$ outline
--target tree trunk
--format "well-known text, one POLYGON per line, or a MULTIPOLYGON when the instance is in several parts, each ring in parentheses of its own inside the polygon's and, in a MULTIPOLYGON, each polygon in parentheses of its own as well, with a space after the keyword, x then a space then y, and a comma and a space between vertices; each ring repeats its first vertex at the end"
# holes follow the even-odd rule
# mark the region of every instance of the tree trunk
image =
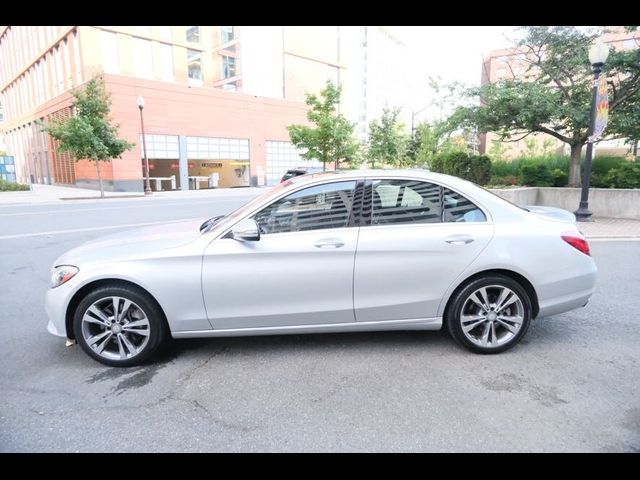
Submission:
POLYGON ((100 164, 99 166, 100 162, 101 161, 97 160, 95 162, 99 184, 101 196, 101 198, 104 198, 104 191, 103 182, 101 177, 100 164))
POLYGON ((580 162, 581 156, 582 144, 579 145, 571 146, 571 153, 569 165, 569 174, 568 187, 581 187, 582 183, 581 174, 580 162))

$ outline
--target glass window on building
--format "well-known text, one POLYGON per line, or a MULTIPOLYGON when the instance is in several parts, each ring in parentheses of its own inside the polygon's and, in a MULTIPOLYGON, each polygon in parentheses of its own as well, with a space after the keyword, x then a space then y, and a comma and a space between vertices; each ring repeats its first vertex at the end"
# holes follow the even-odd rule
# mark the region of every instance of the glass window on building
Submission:
POLYGON ((197 50, 187 49, 188 77, 190 81, 202 82, 202 68, 201 66, 202 52, 197 50))
POLYGON ((236 66, 235 57, 226 56, 222 56, 222 78, 228 78, 232 77, 236 75, 236 66))
POLYGON ((55 91, 56 95, 62 93, 64 90, 63 60, 60 46, 57 46, 54 50, 54 60, 56 80, 55 91))
POLYGON ((117 34, 112 32, 102 31, 102 60, 105 73, 112 73, 116 74, 119 73, 118 44, 117 46, 117 34))
POLYGON ((232 26, 221 26, 221 43, 224 44, 230 42, 235 39, 234 38, 234 27, 232 26))
POLYGON ((159 50, 160 65, 161 75, 162 80, 170 81, 174 81, 173 51, 172 46, 167 44, 160 43, 158 44, 159 50))
POLYGON ((189 42, 195 43, 199 43, 200 41, 200 27, 198 26, 189 26, 186 30, 186 40, 189 42))
POLYGON ((136 77, 153 78, 153 63, 151 49, 151 41, 135 38, 133 40, 133 55, 134 73, 136 77))

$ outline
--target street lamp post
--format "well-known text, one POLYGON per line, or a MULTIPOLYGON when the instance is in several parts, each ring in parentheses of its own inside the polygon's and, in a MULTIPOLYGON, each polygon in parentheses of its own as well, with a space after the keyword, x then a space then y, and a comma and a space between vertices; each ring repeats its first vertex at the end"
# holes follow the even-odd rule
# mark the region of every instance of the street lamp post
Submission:
POLYGON ((150 183, 149 164, 147 155, 145 134, 143 118, 144 100, 143 96, 138 96, 137 101, 137 105, 140 111, 140 117, 142 134, 143 152, 145 168, 145 182, 144 195, 151 195, 152 191, 150 187, 150 183))
POLYGON ((599 40, 589 49, 589 60, 592 65, 593 69, 594 78, 592 86, 592 97, 589 128, 588 133, 587 147, 585 157, 585 165, 584 169, 580 204, 578 209, 574 213, 578 222, 592 222, 592 213, 588 207, 588 201, 593 151, 593 144, 596 139, 593 138, 595 128, 597 99, 598 81, 602 68, 608 56, 609 50, 609 46, 599 40))
POLYGON ((411 114, 411 138, 413 139, 415 135, 415 117, 422 112, 428 108, 433 104, 433 102, 418 111, 412 111, 411 114))

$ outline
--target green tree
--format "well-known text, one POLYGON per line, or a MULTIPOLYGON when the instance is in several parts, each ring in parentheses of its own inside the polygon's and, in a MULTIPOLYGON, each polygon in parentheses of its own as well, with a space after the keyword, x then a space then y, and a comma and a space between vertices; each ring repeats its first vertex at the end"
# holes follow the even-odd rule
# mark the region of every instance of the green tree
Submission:
MULTIPOLYGON (((458 108, 452 117, 452 123, 459 125, 475 125, 480 132, 496 132, 502 140, 516 141, 511 138, 519 135, 518 140, 536 132, 545 133, 569 145, 571 150, 569 186, 580 186, 580 158, 583 146, 587 143, 591 103, 592 72, 588 57, 588 51, 598 33, 565 26, 538 26, 533 27, 521 27, 525 35, 518 42, 507 64, 511 70, 511 78, 468 90, 467 94, 483 100, 479 105, 458 108), (518 72, 519 66, 524 66, 524 72, 518 72)), ((602 72, 609 84, 609 122, 605 138, 640 138, 640 109, 636 108, 640 100, 640 49, 622 51, 612 50, 602 72)))
POLYGON ((354 125, 347 120, 344 116, 336 112, 336 107, 340 102, 341 89, 328 80, 325 87, 320 93, 320 98, 314 94, 306 93, 306 104, 311 107, 307 113, 307 118, 315 126, 297 125, 291 125, 287 127, 293 145, 300 149, 307 149, 301 156, 306 160, 316 160, 322 162, 325 170, 327 162, 335 162, 336 166, 341 162, 351 163, 358 158, 359 144, 353 135, 354 125))
POLYGON ((370 122, 367 144, 367 155, 371 163, 373 169, 376 161, 383 165, 388 164, 400 167, 405 166, 406 162, 405 156, 409 142, 409 137, 403 130, 403 125, 398 121, 399 109, 384 109, 380 120, 374 120, 370 122))
POLYGON ((446 122, 438 121, 432 122, 422 122, 416 127, 412 141, 414 151, 412 163, 417 166, 421 166, 430 165, 431 160, 436 154, 450 152, 456 150, 456 146, 452 140, 451 135, 451 131, 449 130, 446 122))
POLYGON ((64 120, 49 122, 44 129, 55 139, 61 142, 58 148, 59 152, 68 152, 75 161, 88 159, 94 162, 99 182, 101 197, 104 197, 104 190, 100 168, 100 162, 108 161, 114 158, 120 158, 124 152, 131 149, 135 145, 117 137, 118 124, 112 124, 109 118, 110 106, 110 95, 106 90, 102 76, 95 76, 82 88, 75 89, 71 92, 75 99, 72 106, 74 115, 64 120))
POLYGON ((492 140, 492 143, 488 153, 491 158, 495 160, 502 161, 507 161, 507 154, 509 153, 510 147, 501 142, 497 140, 492 140))

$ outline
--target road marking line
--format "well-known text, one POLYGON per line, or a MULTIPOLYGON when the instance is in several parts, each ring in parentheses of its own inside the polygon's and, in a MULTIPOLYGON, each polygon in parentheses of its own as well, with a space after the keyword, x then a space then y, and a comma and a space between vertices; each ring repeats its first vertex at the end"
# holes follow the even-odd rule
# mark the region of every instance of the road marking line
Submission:
POLYGON ((143 223, 126 224, 98 227, 92 227, 77 229, 64 230, 19 234, 6 235, 0 236, 0 240, 4 240, 22 238, 41 236, 48 236, 62 234, 96 231, 121 228, 126 228, 146 226, 175 223, 184 222, 196 219, 195 218, 191 218, 189 219, 184 219, 168 221, 164 221, 143 223))
MULTIPOLYGON (((122 209, 143 208, 185 205, 185 204, 192 205, 199 205, 211 203, 211 201, 184 201, 186 202, 174 203, 167 203, 140 205, 133 205, 113 207, 96 208, 74 209, 52 210, 33 212, 24 212, 0 213, 0 216, 16 216, 29 215, 52 214, 66 214, 75 212, 98 211, 113 210, 122 209)), ((222 199, 215 202, 216 204, 233 202, 238 203, 238 200, 228 199, 222 199)))

